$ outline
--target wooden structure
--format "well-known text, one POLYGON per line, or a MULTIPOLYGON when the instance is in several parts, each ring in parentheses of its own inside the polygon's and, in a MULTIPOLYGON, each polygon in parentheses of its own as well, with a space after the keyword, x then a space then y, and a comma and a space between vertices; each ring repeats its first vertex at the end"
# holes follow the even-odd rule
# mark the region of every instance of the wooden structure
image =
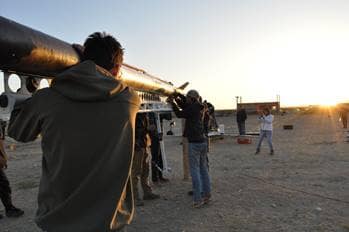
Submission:
POLYGON ((237 103, 237 109, 241 108, 240 107, 245 109, 247 113, 256 113, 266 107, 270 109, 271 111, 280 112, 280 102, 278 101, 274 102, 262 102, 244 103, 237 103))
POLYGON ((256 102, 246 103, 242 103, 242 97, 240 96, 236 96, 236 109, 244 108, 246 111, 246 113, 256 113, 263 110, 264 108, 268 108, 272 111, 280 113, 280 95, 277 95, 276 97, 276 101, 270 102, 256 102))

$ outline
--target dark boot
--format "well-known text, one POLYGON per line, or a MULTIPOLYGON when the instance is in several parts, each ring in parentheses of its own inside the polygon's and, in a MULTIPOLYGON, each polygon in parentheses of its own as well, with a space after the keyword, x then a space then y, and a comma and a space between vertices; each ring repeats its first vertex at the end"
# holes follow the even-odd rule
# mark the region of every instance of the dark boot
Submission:
POLYGON ((6 208, 6 216, 9 217, 16 217, 14 218, 22 216, 24 213, 24 211, 20 209, 13 206, 9 207, 11 208, 6 208))
POLYGON ((160 177, 159 179, 161 183, 164 183, 169 182, 169 179, 165 178, 161 176, 160 177))
POLYGON ((160 197, 160 195, 152 193, 146 193, 148 194, 144 194, 143 200, 150 200, 159 199, 160 197))

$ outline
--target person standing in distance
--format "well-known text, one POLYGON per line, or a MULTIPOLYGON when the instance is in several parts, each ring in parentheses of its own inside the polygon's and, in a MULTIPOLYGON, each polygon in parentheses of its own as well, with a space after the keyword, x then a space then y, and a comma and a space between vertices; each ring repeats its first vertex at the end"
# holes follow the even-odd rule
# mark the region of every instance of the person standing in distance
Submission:
POLYGON ((272 141, 272 137, 273 125, 272 125, 274 117, 270 112, 271 111, 267 108, 264 108, 259 118, 260 126, 260 134, 258 144, 257 143, 256 155, 260 153, 260 149, 262 142, 265 136, 267 139, 267 140, 270 150, 270 155, 274 155, 274 151, 272 141))
POLYGON ((339 110, 340 119, 342 122, 344 130, 345 129, 347 129, 348 121, 347 113, 348 115, 348 109, 345 109, 347 108, 343 105, 344 106, 341 106, 339 110))
POLYGON ((242 107, 240 105, 237 111, 236 118, 236 120, 238 125, 239 135, 244 135, 246 134, 245 123, 245 122, 247 118, 246 110, 242 107))
POLYGON ((40 182, 38 201, 38 208, 35 221, 42 230, 49 232, 76 232, 119 231, 132 220, 134 210, 130 177, 134 143, 135 118, 140 104, 140 100, 134 91, 124 85, 115 78, 119 73, 123 60, 123 48, 115 38, 105 33, 95 32, 86 39, 82 56, 82 62, 69 68, 55 77, 50 87, 37 91, 32 97, 21 104, 16 106, 11 116, 8 133, 10 137, 22 142, 34 141, 41 133, 43 154, 42 167, 42 174, 40 182))

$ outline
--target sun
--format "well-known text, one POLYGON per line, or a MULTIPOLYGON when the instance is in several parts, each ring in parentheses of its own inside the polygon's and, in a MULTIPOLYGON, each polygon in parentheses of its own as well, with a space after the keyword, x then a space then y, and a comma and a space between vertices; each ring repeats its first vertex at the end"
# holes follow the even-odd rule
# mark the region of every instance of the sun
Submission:
POLYGON ((334 99, 328 98, 324 98, 320 100, 319 103, 321 106, 328 107, 335 106, 338 102, 334 99))

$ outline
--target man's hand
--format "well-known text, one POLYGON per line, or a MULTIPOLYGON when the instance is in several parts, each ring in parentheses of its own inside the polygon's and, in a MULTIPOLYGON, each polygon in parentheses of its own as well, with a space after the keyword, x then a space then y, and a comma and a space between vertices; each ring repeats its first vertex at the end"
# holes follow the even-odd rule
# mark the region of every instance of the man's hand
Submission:
POLYGON ((173 104, 174 100, 174 96, 172 95, 170 95, 166 100, 167 103, 172 104, 173 104))
POLYGON ((6 158, 4 158, 0 153, 0 169, 7 169, 7 162, 6 158))

